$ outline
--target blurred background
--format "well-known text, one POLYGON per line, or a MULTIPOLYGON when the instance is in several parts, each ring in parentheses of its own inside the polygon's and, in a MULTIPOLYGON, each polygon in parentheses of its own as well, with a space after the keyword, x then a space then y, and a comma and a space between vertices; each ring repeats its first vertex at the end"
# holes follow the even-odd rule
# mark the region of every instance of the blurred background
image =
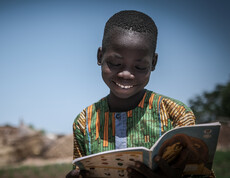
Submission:
MULTIPOLYGON (((118 0, 114 1, 104 0, 95 1, 91 0, 80 1, 38 0, 31 1, 27 0, 0 0, 0 7, 0 131, 1 137, 0 155, 3 159, 0 163, 3 167, 8 167, 14 163, 24 163, 22 165, 43 164, 45 159, 46 163, 71 162, 72 152, 72 124, 74 119, 82 109, 107 95, 109 91, 101 78, 100 68, 97 64, 96 54, 98 48, 101 44, 104 26, 109 17, 120 10, 137 10, 145 13, 152 17, 158 27, 159 32, 157 50, 159 57, 156 69, 151 75, 150 82, 146 88, 167 96, 180 100, 192 108, 197 118, 197 123, 219 121, 223 122, 221 141, 217 149, 224 151, 217 154, 225 154, 230 147, 228 138, 230 115, 230 38, 230 2, 226 0, 177 0, 173 1, 167 0, 158 1, 154 0, 118 0), (43 159, 35 161, 34 157, 43 159)), ((230 155, 222 156, 230 161, 230 155)), ((2 177, 7 176, 6 172, 2 172, 2 177)), ((64 169, 70 169, 68 164, 64 169)), ((220 171, 224 177, 223 170, 220 171)), ((40 170, 36 172, 44 172, 40 170)))

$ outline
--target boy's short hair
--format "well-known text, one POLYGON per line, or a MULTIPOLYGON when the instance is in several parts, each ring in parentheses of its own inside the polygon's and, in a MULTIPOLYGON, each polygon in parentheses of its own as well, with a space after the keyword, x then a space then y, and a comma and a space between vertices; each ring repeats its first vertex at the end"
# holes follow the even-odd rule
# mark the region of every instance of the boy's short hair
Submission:
POLYGON ((109 43, 109 37, 111 33, 114 29, 118 29, 116 27, 126 30, 130 30, 136 32, 147 34, 149 39, 151 40, 151 42, 154 52, 155 52, 156 47, 158 30, 156 25, 152 18, 145 14, 141 12, 132 10, 125 10, 117 13, 112 16, 107 22, 105 26, 102 44, 102 48, 105 50, 106 47, 109 43))

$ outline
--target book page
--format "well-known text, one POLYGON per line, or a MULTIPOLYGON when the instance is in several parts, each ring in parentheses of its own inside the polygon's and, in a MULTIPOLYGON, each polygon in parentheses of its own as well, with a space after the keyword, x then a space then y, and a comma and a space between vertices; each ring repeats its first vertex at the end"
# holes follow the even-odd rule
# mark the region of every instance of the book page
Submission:
POLYGON ((143 162, 143 152, 141 151, 124 151, 120 152, 112 152, 106 153, 93 156, 86 159, 82 159, 78 162, 74 163, 81 169, 90 171, 90 177, 105 177, 118 178, 123 177, 123 178, 127 177, 127 173, 126 169, 129 165, 133 165, 136 163, 133 161, 139 161, 143 162))

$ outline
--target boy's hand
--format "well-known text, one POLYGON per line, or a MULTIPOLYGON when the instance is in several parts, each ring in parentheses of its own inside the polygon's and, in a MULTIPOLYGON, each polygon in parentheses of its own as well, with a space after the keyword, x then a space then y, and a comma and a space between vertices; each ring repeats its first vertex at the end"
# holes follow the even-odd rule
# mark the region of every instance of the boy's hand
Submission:
POLYGON ((77 178, 82 177, 83 178, 87 178, 89 173, 87 172, 89 171, 80 170, 82 171, 75 169, 71 171, 66 175, 66 178, 77 178))
POLYGON ((178 178, 182 177, 183 169, 175 168, 171 167, 167 162, 160 157, 158 156, 156 156, 154 160, 158 165, 159 167, 160 168, 156 171, 154 171, 148 167, 144 164, 140 162, 139 161, 135 162, 135 166, 130 166, 127 168, 128 176, 130 178, 168 178, 168 177, 173 178, 178 178))
POLYGON ((78 178, 80 174, 80 171, 75 169, 71 171, 66 175, 66 178, 78 178))

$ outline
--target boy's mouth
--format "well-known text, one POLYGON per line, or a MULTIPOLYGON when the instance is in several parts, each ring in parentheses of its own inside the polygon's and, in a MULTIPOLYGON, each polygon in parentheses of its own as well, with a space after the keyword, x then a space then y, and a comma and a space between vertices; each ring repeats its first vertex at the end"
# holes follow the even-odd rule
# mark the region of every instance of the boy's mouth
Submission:
POLYGON ((133 85, 123 85, 116 82, 115 82, 117 86, 118 86, 123 89, 128 89, 133 87, 133 85))

